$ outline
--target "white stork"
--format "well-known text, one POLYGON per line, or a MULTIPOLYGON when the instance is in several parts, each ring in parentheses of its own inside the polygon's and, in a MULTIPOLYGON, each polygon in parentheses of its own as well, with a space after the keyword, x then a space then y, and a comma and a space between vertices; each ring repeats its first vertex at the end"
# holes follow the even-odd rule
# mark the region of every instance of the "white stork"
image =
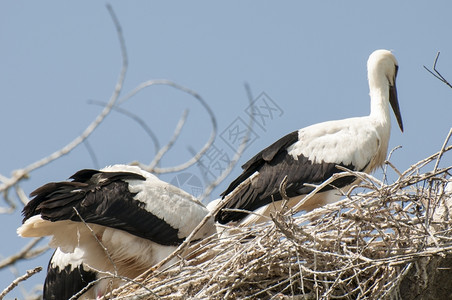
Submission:
MULTIPOLYGON (((398 103, 396 87, 396 77, 398 69, 397 60, 389 50, 376 50, 370 56, 367 63, 371 103, 370 115, 366 116, 319 123, 293 132, 283 137, 257 154, 242 166, 244 172, 231 183, 222 196, 228 198, 222 208, 252 211, 259 209, 260 214, 267 215, 273 210, 280 209, 283 202, 280 192, 281 181, 287 176, 285 192, 289 199, 288 207, 293 207, 314 189, 310 184, 318 185, 331 177, 334 173, 343 172, 335 166, 342 166, 351 170, 369 173, 384 163, 386 157, 391 126, 389 104, 391 105, 402 133, 403 126, 398 103)), ((349 176, 335 180, 299 207, 299 210, 310 210, 338 200, 341 194, 335 188, 339 188, 346 193, 350 187, 358 181, 355 177, 349 176)), ((263 220, 249 216, 246 221, 247 213, 234 211, 220 210, 214 219, 223 224, 234 221, 248 224, 263 220)))
MULTIPOLYGON (((109 273, 129 278, 134 278, 161 261, 174 251, 203 219, 209 211, 193 196, 178 188, 160 180, 155 176, 139 168, 125 165, 115 165, 99 170, 81 170, 71 177, 72 181, 49 183, 30 193, 34 198, 23 208, 24 222, 18 229, 18 234, 23 237, 52 236, 50 245, 57 249, 50 262, 44 289, 44 299, 63 299, 71 293, 81 290, 78 288, 70 289, 65 285, 77 278, 78 286, 86 286, 95 277, 99 278, 109 273), (106 247, 108 254, 103 249, 101 244, 106 247)), ((118 280, 104 280, 95 285, 89 295, 102 296, 109 289, 119 286, 124 281, 118 280)), ((209 220, 194 236, 194 240, 199 240, 216 232, 213 220, 209 220)), ((176 261, 172 259, 167 265, 176 261)))

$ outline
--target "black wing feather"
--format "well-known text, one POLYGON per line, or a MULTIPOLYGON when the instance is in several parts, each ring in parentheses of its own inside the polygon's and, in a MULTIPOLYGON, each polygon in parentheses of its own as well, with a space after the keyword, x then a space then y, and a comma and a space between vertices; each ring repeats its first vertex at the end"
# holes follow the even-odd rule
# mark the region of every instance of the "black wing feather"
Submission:
POLYGON ((54 252, 48 266, 47 275, 44 283, 43 294, 43 300, 65 300, 69 299, 87 286, 92 281, 96 280, 96 273, 93 271, 85 271, 82 265, 76 266, 71 270, 70 264, 63 269, 52 267, 52 260, 56 252, 54 252))
POLYGON ((242 166, 243 172, 240 176, 233 181, 229 186, 221 195, 223 198, 235 189, 239 185, 250 176, 255 172, 260 169, 262 165, 273 160, 275 156, 283 152, 291 145, 298 141, 298 131, 294 131, 286 135, 278 140, 268 147, 258 153, 252 158, 242 166))
MULTIPOLYGON (((259 171, 259 176, 249 183, 240 191, 235 194, 222 208, 228 208, 241 209, 251 211, 255 210, 274 201, 282 200, 279 188, 282 181, 287 176, 286 192, 288 197, 294 197, 311 192, 314 188, 309 186, 305 186, 304 183, 316 184, 320 184, 331 177, 335 173, 342 172, 335 163, 313 163, 301 154, 296 161, 287 151, 287 148, 298 140, 298 131, 295 131, 279 140, 267 148, 260 152, 244 165, 245 170, 237 179, 233 181, 226 191, 222 194, 223 198, 230 193, 255 172, 259 171)), ((246 217, 247 213, 220 210, 220 212, 215 216, 215 220, 223 224, 233 221, 239 221, 246 217)), ((356 178, 353 176, 345 176, 334 181, 328 186, 324 187, 321 191, 326 191, 336 187, 340 188, 351 184, 356 178)), ((351 170, 355 170, 354 166, 350 165, 341 165, 351 170)))
POLYGON ((146 180, 142 175, 130 172, 105 172, 93 170, 81 170, 72 176, 73 181, 52 183, 48 183, 30 194, 35 197, 23 209, 24 221, 33 216, 40 214, 43 219, 51 221, 69 220, 80 222, 80 215, 85 222, 123 230, 137 236, 165 245, 179 245, 183 240, 178 235, 178 230, 174 228, 151 212, 145 209, 145 204, 133 198, 136 194, 129 192, 127 180, 146 180))

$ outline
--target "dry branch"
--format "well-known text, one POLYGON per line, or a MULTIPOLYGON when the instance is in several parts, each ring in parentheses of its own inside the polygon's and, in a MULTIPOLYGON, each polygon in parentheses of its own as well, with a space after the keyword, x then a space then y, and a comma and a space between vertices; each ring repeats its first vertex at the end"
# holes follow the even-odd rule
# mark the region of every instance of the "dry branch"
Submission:
POLYGON ((0 300, 4 298, 4 296, 14 289, 19 283, 25 280, 26 280, 35 274, 41 271, 42 269, 42 267, 37 267, 35 268, 27 271, 24 275, 17 278, 6 288, 0 294, 0 300))
POLYGON ((424 68, 425 69, 436 78, 451 88, 452 88, 452 86, 445 77, 443 77, 441 73, 437 70, 437 63, 439 58, 440 52, 438 51, 434 61, 433 67, 433 71, 429 69, 425 66, 423 66, 424 68))
MULTIPOLYGON (((206 101, 196 92, 190 89, 180 85, 172 81, 163 79, 159 79, 157 80, 151 80, 143 82, 118 102, 119 105, 130 99, 145 88, 156 85, 166 85, 186 93, 194 97, 205 109, 209 115, 212 126, 212 130, 208 140, 205 144, 193 157, 183 164, 167 168, 160 168, 156 167, 161 157, 167 150, 163 148, 163 153, 158 155, 149 165, 138 163, 140 167, 150 172, 157 174, 173 172, 177 172, 185 169, 196 163, 212 144, 215 138, 217 130, 217 122, 214 113, 206 101)), ((177 129, 176 130, 175 136, 177 139, 177 129)))
POLYGON ((24 259, 30 259, 35 257, 43 253, 49 249, 49 246, 46 245, 46 246, 36 249, 33 248, 44 238, 36 238, 31 241, 22 249, 16 253, 0 261, 0 269, 1 269, 16 263, 18 261, 24 259))

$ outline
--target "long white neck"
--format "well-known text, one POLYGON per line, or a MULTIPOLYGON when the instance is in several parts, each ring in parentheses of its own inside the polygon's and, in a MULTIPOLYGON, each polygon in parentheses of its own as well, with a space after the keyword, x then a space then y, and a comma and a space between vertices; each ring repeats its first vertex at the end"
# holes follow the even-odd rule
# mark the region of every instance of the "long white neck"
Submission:
POLYGON ((369 71, 369 85, 371 102, 371 106, 370 117, 376 126, 385 133, 389 136, 391 124, 389 104, 389 84, 387 79, 382 73, 378 74, 377 70, 372 70, 375 72, 369 71))
POLYGON ((371 168, 374 169, 383 164, 386 158, 390 134, 391 123, 390 119, 389 98, 389 87, 388 80, 383 76, 375 77, 374 74, 369 73, 369 83, 371 103, 371 109, 369 118, 374 125, 380 137, 380 146, 373 165, 371 168))
POLYGON ((372 120, 376 123, 376 125, 382 126, 390 130, 391 123, 389 105, 389 88, 387 88, 386 91, 384 89, 374 90, 370 92, 371 102, 371 107, 370 116, 372 120))

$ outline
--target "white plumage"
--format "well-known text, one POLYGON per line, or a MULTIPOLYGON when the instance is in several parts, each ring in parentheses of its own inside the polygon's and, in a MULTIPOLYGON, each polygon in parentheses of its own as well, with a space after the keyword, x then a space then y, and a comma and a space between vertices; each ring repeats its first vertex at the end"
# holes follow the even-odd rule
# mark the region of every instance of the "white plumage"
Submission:
MULTIPOLYGON (((75 265, 82 263, 84 270, 95 273, 97 277, 118 272, 118 275, 133 278, 155 265, 172 253, 203 219, 209 212, 195 197, 178 188, 160 180, 155 176, 137 167, 122 165, 115 165, 100 170, 82 170, 73 175, 71 181, 46 184, 32 193, 33 198, 24 209, 24 223, 18 230, 19 235, 25 237, 52 236, 50 246, 58 249, 53 258, 55 266, 62 266, 56 262, 68 260, 75 265), (91 228, 97 238, 107 249, 113 264, 92 233, 91 228), (90 229, 81 219, 89 225, 90 229)), ((194 235, 194 240, 199 240, 216 232, 212 219, 194 235)), ((58 283, 50 282, 48 278, 45 285, 53 285, 55 289, 43 297, 59 299, 58 283)), ((101 296, 106 290, 109 280, 105 280, 95 286, 95 296, 101 296)), ((69 269, 55 279, 59 280, 64 274, 70 274, 69 269)), ((122 282, 116 279, 113 286, 117 286, 122 282)), ((48 272, 55 272, 50 263, 48 272)))
MULTIPOLYGON (((240 209, 251 211, 259 209, 260 214, 267 215, 272 211, 281 209, 282 197, 279 190, 282 181, 287 175, 286 193, 290 199, 288 206, 292 207, 314 189, 306 184, 318 185, 329 178, 335 173, 342 172, 337 165, 353 170, 369 173, 383 164, 386 157, 391 127, 389 105, 392 107, 401 130, 404 131, 398 103, 396 87, 396 77, 398 68, 397 61, 391 52, 387 50, 376 50, 370 56, 367 64, 371 103, 371 113, 367 116, 326 122, 313 125, 293 132, 285 136, 257 154, 241 167, 245 170, 240 176, 232 182, 222 196, 228 198, 221 211, 216 216, 216 220, 224 224, 233 221, 240 221, 247 224, 262 221, 259 217, 249 216, 245 221, 246 213, 230 211, 226 209, 240 209)), ((350 187, 358 181, 355 177, 350 176, 336 180, 301 206, 299 210, 310 210, 334 201, 338 200, 341 194, 335 188, 339 188, 346 193, 350 187)))

